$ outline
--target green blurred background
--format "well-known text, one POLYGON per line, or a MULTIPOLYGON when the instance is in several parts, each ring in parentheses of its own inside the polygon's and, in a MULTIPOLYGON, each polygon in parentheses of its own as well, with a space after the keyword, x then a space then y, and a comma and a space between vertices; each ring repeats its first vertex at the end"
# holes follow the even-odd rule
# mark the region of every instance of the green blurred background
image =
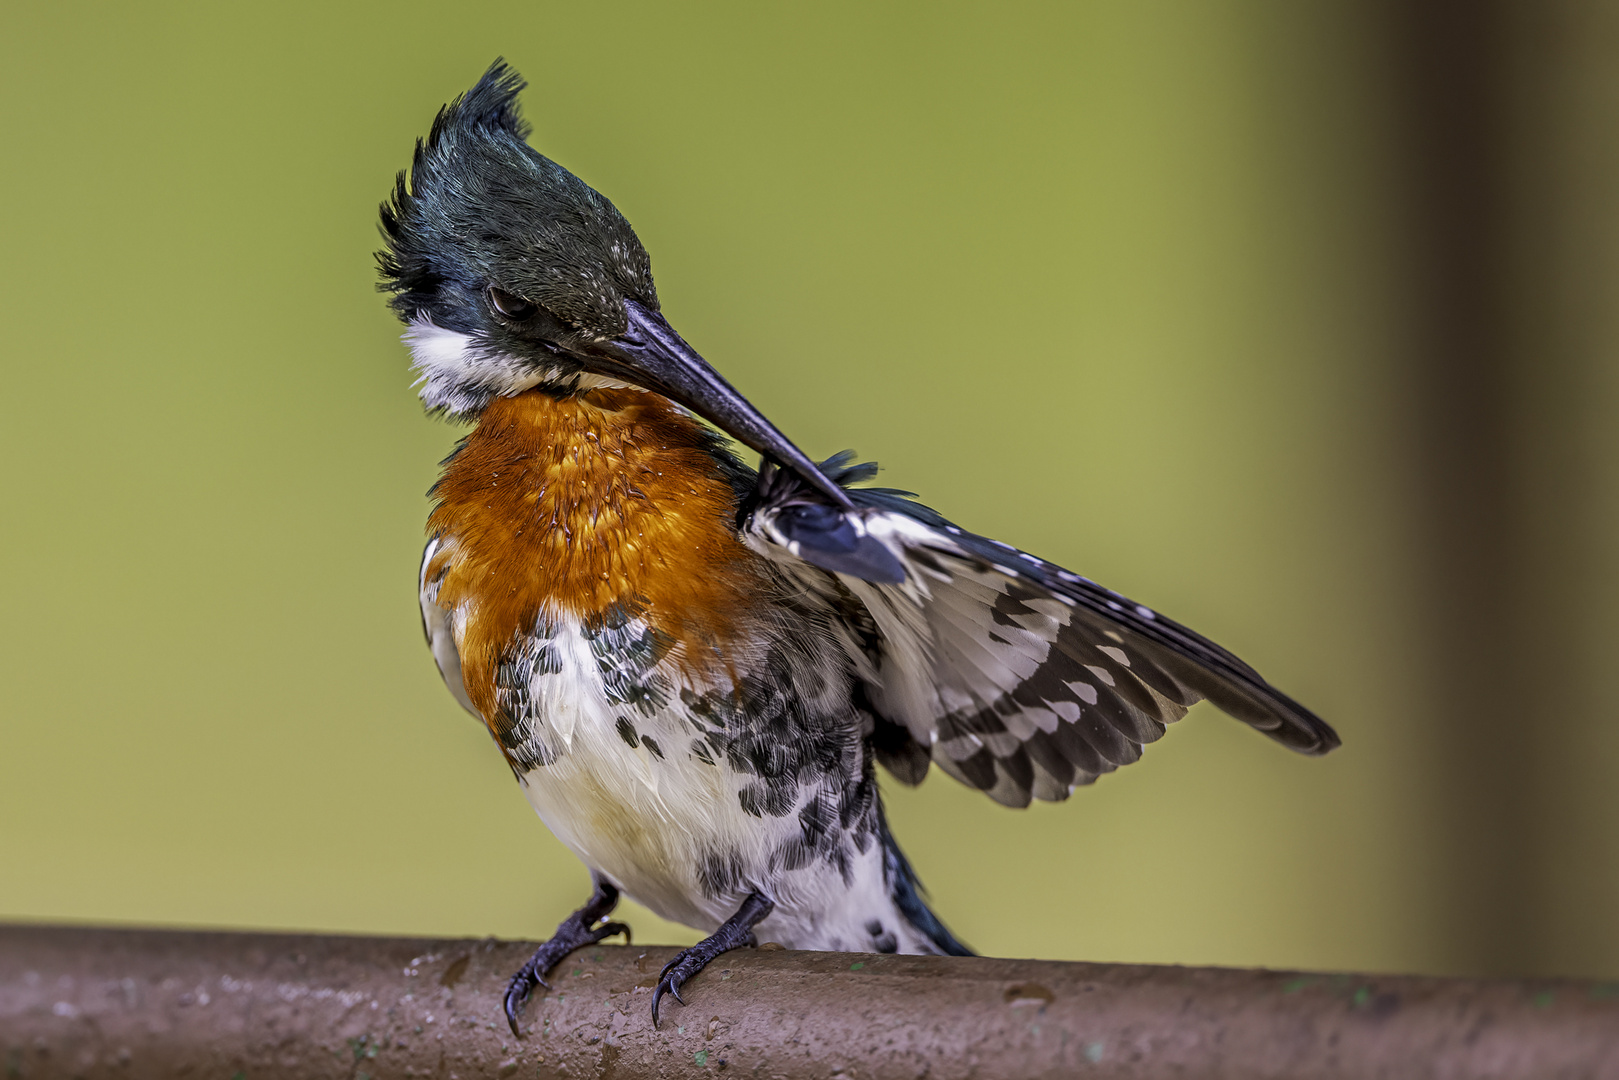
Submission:
MULTIPOLYGON (((895 825, 948 923, 983 952, 1015 956, 1442 972, 1619 973, 1619 710, 1612 691, 1619 583, 1619 307, 1619 9, 1612 4, 1142 2, 972 5, 528 3, 7 4, 0 8, 0 358, 7 618, 0 642, 0 918, 461 935, 542 936, 586 894, 587 874, 536 821, 485 734, 451 702, 421 641, 414 586, 429 484, 458 431, 421 415, 394 320, 373 290, 376 206, 435 111, 502 53, 526 76, 536 144, 615 200, 646 241, 672 322, 795 440, 817 455, 853 446, 954 519, 1093 575, 1224 642, 1340 728, 1345 749, 1322 761, 1293 756, 1202 706, 1136 765, 1057 805, 1009 812, 935 774, 918 791, 888 790, 895 825)), ((696 935, 632 911, 640 940, 692 941, 696 935)))

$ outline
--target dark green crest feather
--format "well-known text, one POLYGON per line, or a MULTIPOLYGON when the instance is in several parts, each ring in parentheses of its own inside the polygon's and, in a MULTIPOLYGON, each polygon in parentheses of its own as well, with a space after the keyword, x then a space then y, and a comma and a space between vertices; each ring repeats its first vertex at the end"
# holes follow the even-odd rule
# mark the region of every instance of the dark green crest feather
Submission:
POLYGON ((612 337, 625 330, 624 301, 631 298, 654 310, 658 307, 648 256, 627 221, 607 199, 525 142, 529 129, 516 102, 525 80, 498 59, 469 91, 440 109, 427 138, 418 142, 409 174, 399 173, 392 198, 381 206, 381 227, 387 246, 378 256, 385 291, 393 294, 391 305, 404 321, 426 318, 443 327, 473 332, 486 327, 464 325, 471 298, 492 285, 532 301, 588 337, 612 337))

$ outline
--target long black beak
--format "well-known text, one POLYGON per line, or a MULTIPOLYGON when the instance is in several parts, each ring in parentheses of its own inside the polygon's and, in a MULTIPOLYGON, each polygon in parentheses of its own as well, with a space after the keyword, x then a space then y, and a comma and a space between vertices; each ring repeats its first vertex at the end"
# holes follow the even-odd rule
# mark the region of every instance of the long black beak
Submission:
POLYGON ((592 347, 587 366, 596 373, 624 381, 670 398, 711 422, 747 446, 793 470, 845 511, 855 509, 846 492, 822 473, 812 460, 796 447, 690 347, 659 314, 634 301, 626 301, 629 329, 619 337, 592 347))

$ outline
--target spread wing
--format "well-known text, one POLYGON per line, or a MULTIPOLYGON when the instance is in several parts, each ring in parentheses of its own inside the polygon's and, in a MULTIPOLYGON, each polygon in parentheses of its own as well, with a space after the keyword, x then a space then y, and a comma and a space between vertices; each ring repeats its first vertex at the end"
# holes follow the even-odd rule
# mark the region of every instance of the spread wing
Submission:
MULTIPOLYGON (((1294 750, 1319 755, 1340 745, 1334 731, 1232 654, 1190 630, 1094 582, 997 541, 965 532, 899 491, 849 488, 858 512, 846 513, 829 506, 796 476, 766 464, 742 525, 749 543, 805 588, 846 606, 856 601, 873 623, 867 692, 878 723, 873 736, 879 760, 904 782, 919 783, 931 762, 1006 806, 1026 806, 1031 798, 1053 801, 1129 762, 1202 698, 1294 750)), ((851 466, 847 453, 826 461, 822 469, 844 486, 870 478, 875 466, 851 466)))
POLYGON ((442 576, 428 580, 427 570, 441 543, 440 537, 434 535, 425 548, 419 573, 419 597, 424 633, 436 664, 447 687, 460 705, 482 723, 482 716, 474 707, 465 689, 460 659, 450 621, 451 615, 436 603, 442 576))

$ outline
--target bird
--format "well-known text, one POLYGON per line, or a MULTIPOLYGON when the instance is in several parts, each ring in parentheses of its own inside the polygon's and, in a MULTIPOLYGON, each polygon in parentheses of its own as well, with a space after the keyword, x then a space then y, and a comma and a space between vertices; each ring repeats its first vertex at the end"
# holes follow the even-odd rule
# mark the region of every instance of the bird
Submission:
POLYGON ((870 486, 877 468, 845 451, 817 463, 788 439, 680 336, 662 314, 646 248, 611 201, 533 148, 518 102, 526 81, 499 58, 470 89, 443 106, 381 207, 380 287, 400 321, 427 412, 469 425, 435 481, 417 587, 426 642, 451 695, 487 729, 533 810, 591 872, 592 894, 510 979, 501 1007, 515 1036, 526 1000, 570 951, 630 931, 611 916, 621 896, 708 935, 665 966, 651 995, 651 1015, 717 955, 764 940, 799 949, 971 956, 930 907, 885 818, 877 768, 902 785, 918 785, 933 767, 1006 807, 1060 800, 1129 762, 1201 699, 1300 753, 1318 756, 1340 745, 1334 730, 1225 649, 1146 606, 1011 545, 964 530, 901 490, 870 486), (757 469, 743 462, 730 440, 761 455, 757 469))

